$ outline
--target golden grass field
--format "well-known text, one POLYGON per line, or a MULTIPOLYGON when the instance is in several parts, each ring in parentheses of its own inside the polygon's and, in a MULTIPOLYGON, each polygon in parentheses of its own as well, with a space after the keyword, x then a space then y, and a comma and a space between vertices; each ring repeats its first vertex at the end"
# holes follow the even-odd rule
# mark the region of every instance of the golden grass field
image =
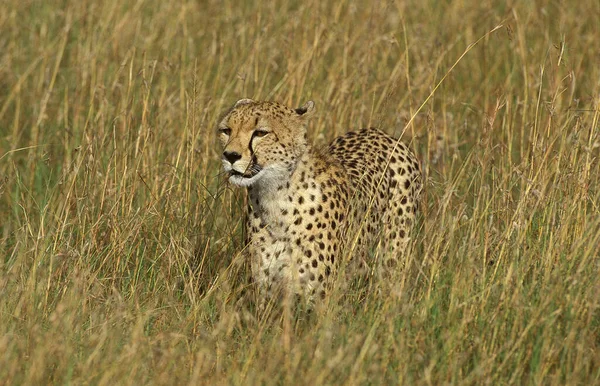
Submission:
POLYGON ((0 8, 0 385, 84 384, 113 385, 162 384, 340 384, 479 385, 518 384, 600 384, 600 4, 597 0, 480 2, 450 1, 240 1, 4 0, 0 8), (308 132, 317 147, 350 130, 373 125, 404 138, 421 159, 426 188, 411 257, 391 285, 374 279, 334 291, 323 311, 311 318, 260 315, 253 302, 240 294, 249 285, 247 264, 241 259, 244 191, 229 187, 221 173, 215 127, 218 116, 240 97, 273 100, 296 106, 312 98, 318 110, 308 132))

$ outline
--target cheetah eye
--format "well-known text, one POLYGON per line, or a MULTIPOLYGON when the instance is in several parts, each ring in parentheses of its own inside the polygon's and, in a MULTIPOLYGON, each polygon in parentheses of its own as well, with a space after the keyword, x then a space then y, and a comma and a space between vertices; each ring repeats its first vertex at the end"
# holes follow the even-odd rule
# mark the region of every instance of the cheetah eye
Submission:
POLYGON ((254 137, 263 137, 270 133, 269 132, 265 130, 255 130, 253 134, 254 137))
POLYGON ((224 127, 226 128, 221 128, 219 129, 219 133, 224 134, 228 136, 232 135, 231 134, 231 129, 228 127, 224 127))

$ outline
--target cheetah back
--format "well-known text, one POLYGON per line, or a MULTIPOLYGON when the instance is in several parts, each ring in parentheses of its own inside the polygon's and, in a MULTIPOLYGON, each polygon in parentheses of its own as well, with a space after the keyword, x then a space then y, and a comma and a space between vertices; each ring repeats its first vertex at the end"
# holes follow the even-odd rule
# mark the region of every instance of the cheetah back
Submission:
MULTIPOLYGON (((418 201, 422 187, 420 171, 418 161, 405 144, 377 129, 367 129, 348 133, 334 140, 328 149, 329 153, 345 170, 353 190, 350 218, 362 218, 366 220, 357 241, 358 248, 371 248, 377 244, 387 252, 385 263, 389 266, 396 265, 399 257, 405 254, 410 229, 414 222, 415 213, 418 207, 418 201)), ((359 263, 370 265, 364 249, 359 254, 363 260, 359 263)))

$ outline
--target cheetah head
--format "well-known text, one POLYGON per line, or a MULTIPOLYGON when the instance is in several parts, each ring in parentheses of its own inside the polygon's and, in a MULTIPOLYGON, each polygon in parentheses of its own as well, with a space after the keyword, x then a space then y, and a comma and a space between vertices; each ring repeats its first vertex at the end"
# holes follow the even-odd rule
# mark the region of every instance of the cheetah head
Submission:
POLYGON ((299 157, 305 152, 307 147, 306 134, 306 125, 308 118, 314 111, 314 104, 311 100, 298 109, 292 109, 275 102, 260 102, 242 98, 224 116, 218 125, 219 138, 223 148, 222 158, 223 168, 229 175, 229 181, 235 185, 244 186, 250 186, 260 181, 275 181, 290 173, 294 168, 299 157))

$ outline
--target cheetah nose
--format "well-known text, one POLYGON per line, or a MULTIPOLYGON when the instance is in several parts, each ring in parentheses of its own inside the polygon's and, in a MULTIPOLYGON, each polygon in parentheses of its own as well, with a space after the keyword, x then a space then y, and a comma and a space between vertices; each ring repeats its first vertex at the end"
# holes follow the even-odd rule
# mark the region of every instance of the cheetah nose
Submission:
POLYGON ((239 153, 235 152, 232 152, 226 151, 223 153, 223 157, 232 164, 234 164, 237 160, 241 159, 241 155, 239 153))

